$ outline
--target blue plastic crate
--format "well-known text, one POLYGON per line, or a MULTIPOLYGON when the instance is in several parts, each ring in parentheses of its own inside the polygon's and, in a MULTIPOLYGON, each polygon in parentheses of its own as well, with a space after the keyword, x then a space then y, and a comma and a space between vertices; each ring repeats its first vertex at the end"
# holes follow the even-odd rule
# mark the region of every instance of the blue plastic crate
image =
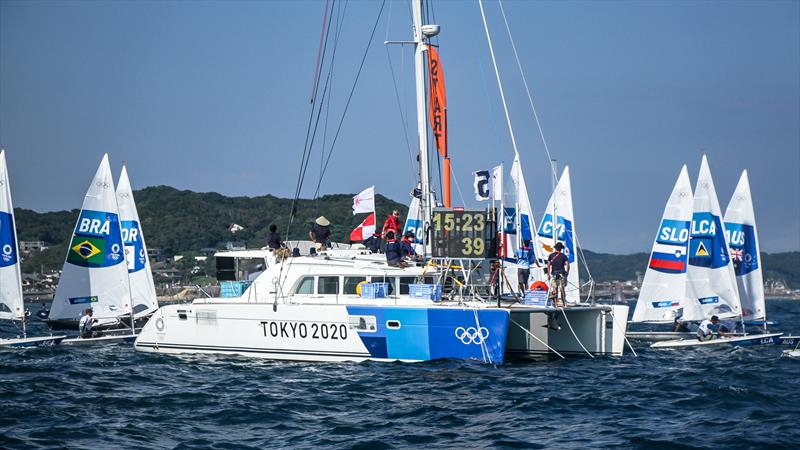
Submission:
POLYGON ((437 284, 409 284, 409 298, 430 300, 437 302, 441 300, 442 286, 437 284))
POLYGON ((251 285, 252 281, 222 281, 220 284, 220 297, 226 298, 230 298, 241 297, 248 287, 251 285))
POLYGON ((552 299, 548 299, 548 291, 542 290, 530 290, 525 292, 523 299, 523 304, 541 306, 552 306, 552 299))
POLYGON ((374 282, 372 283, 365 283, 361 285, 361 297, 367 299, 385 298, 388 296, 389 288, 389 282, 374 282))

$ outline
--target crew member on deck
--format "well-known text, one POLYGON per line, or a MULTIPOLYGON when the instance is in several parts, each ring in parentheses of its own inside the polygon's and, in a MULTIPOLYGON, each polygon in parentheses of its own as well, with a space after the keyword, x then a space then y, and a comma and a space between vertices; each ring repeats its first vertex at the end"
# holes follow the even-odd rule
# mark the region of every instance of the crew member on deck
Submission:
POLYGON ((403 253, 401 245, 396 239, 395 236, 394 231, 390 230, 386 234, 386 239, 385 252, 388 266, 397 267, 407 267, 407 265, 403 259, 403 253))
POLYGON ((279 233, 277 233, 277 227, 274 223, 269 226, 269 233, 267 237, 267 245, 270 250, 275 250, 281 248, 283 245, 281 237, 279 233))
POLYGON ((327 249, 330 243, 331 232, 329 227, 331 223, 323 216, 321 216, 316 219, 315 223, 309 233, 309 237, 315 244, 316 251, 321 251, 327 249))
POLYGON ((392 214, 388 216, 384 223, 381 234, 383 238, 388 240, 387 235, 388 231, 393 231, 395 238, 400 231, 401 227, 398 210, 393 210, 392 214))
POLYGON ((369 237, 363 241, 363 245, 368 249, 374 254, 378 254, 380 252, 381 244, 381 236, 380 232, 376 231, 369 237))
POLYGON ((414 244, 414 233, 411 231, 407 231, 404 235, 401 241, 401 249, 403 256, 415 257, 416 255, 413 244, 414 244))
POLYGON ((84 311, 84 315, 80 318, 79 325, 79 331, 81 338, 89 338, 98 337, 100 333, 92 329, 94 324, 96 321, 93 317, 93 308, 88 308, 84 311))
MULTIPOLYGON (((717 327, 719 321, 718 316, 714 315, 708 320, 702 321, 698 329, 697 334, 697 339, 700 341, 707 341, 712 339, 714 331, 717 327)), ((717 330, 717 331, 720 336, 724 336, 726 334, 724 332, 717 330)))
POLYGON ((548 273, 554 282, 555 286, 552 295, 554 295, 554 302, 557 306, 559 297, 563 305, 566 306, 566 297, 565 288, 567 281, 569 270, 569 258, 561 251, 565 248, 561 242, 557 242, 554 246, 555 251, 549 255, 547 265, 548 273))

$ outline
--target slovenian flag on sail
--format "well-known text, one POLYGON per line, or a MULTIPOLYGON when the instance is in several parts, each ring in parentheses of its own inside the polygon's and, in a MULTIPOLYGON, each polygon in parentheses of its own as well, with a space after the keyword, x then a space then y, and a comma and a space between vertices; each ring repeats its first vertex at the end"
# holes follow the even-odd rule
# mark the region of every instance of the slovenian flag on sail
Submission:
POLYGON ((683 273, 686 271, 687 257, 685 245, 672 245, 655 243, 653 249, 650 260, 649 267, 664 273, 683 273))

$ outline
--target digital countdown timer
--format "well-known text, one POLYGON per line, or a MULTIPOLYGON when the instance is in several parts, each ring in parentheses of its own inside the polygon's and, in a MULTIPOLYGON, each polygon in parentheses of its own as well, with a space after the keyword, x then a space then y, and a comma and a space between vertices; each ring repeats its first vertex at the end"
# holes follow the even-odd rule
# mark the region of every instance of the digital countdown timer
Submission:
POLYGON ((476 259, 496 258, 497 253, 494 215, 482 210, 457 210, 437 208, 433 210, 431 224, 431 250, 433 258, 476 259))

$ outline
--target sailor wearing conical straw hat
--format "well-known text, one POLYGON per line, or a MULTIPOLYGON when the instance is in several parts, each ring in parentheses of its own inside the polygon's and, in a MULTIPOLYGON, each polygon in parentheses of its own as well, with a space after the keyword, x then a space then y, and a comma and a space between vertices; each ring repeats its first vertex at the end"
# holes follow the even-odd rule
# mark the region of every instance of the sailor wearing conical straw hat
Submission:
POLYGON ((316 251, 321 251, 327 249, 330 243, 331 232, 329 227, 330 223, 328 219, 323 216, 321 216, 316 219, 314 224, 309 233, 309 237, 315 244, 316 251))

